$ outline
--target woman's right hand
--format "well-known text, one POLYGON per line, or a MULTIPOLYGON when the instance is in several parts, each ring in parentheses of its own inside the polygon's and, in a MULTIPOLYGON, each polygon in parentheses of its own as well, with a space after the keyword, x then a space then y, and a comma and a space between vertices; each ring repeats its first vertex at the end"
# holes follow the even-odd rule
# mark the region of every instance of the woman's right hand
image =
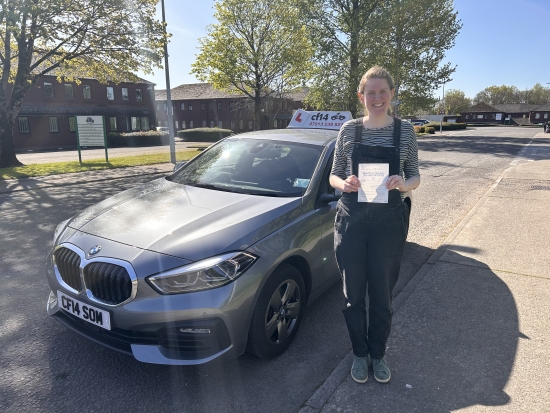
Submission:
POLYGON ((350 193, 352 192, 356 192, 359 190, 360 186, 360 182, 358 178, 354 175, 352 175, 342 181, 343 185, 342 192, 350 193))

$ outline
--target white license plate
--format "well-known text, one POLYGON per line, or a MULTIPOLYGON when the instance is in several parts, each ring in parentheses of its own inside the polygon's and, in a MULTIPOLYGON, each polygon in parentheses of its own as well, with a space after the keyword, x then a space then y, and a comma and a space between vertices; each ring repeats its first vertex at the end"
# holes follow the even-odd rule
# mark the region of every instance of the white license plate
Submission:
POLYGON ((110 313, 77 300, 57 290, 58 306, 62 309, 79 318, 102 328, 109 330, 111 329, 110 318, 110 313))

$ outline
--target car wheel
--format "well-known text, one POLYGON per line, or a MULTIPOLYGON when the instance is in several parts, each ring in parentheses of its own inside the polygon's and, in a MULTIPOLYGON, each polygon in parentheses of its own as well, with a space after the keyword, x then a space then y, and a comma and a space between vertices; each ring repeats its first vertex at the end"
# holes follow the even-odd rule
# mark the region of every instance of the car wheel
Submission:
POLYGON ((305 308, 305 287, 302 275, 294 266, 285 263, 274 272, 265 285, 261 292, 253 314, 248 340, 247 351, 259 358, 266 359, 275 357, 283 353, 289 346, 297 333, 305 308))

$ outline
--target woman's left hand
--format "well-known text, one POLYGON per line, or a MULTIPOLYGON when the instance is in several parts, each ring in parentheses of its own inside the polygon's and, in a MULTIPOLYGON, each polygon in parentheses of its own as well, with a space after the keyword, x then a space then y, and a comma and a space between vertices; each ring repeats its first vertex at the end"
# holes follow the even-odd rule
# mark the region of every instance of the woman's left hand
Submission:
POLYGON ((391 177, 390 175, 386 183, 386 188, 389 190, 397 189, 402 192, 405 192, 405 182, 402 176, 398 175, 392 175, 391 177))

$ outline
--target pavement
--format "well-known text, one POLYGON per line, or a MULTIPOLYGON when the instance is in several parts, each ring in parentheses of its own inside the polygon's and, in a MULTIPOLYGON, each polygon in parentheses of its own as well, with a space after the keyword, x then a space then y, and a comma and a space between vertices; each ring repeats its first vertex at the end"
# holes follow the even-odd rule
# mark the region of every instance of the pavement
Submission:
POLYGON ((394 300, 393 326, 386 353, 393 377, 387 385, 375 382, 371 369, 367 383, 358 385, 349 375, 354 354, 349 353, 303 406, 298 413, 370 412, 550 412, 550 221, 548 212, 550 201, 550 135, 539 132, 509 166, 394 300))
MULTIPOLYGON (((550 200, 550 135, 539 132, 515 159, 394 300, 393 326, 386 354, 392 373, 392 380, 387 384, 376 383, 371 370, 366 384, 355 383, 350 375, 353 353, 348 354, 300 409, 298 413, 367 412, 550 412, 550 240, 550 221, 548 211, 550 200)), ((115 179, 146 174, 165 174, 173 169, 172 164, 154 165, 33 178, 0 181, 0 193, 115 179)))

